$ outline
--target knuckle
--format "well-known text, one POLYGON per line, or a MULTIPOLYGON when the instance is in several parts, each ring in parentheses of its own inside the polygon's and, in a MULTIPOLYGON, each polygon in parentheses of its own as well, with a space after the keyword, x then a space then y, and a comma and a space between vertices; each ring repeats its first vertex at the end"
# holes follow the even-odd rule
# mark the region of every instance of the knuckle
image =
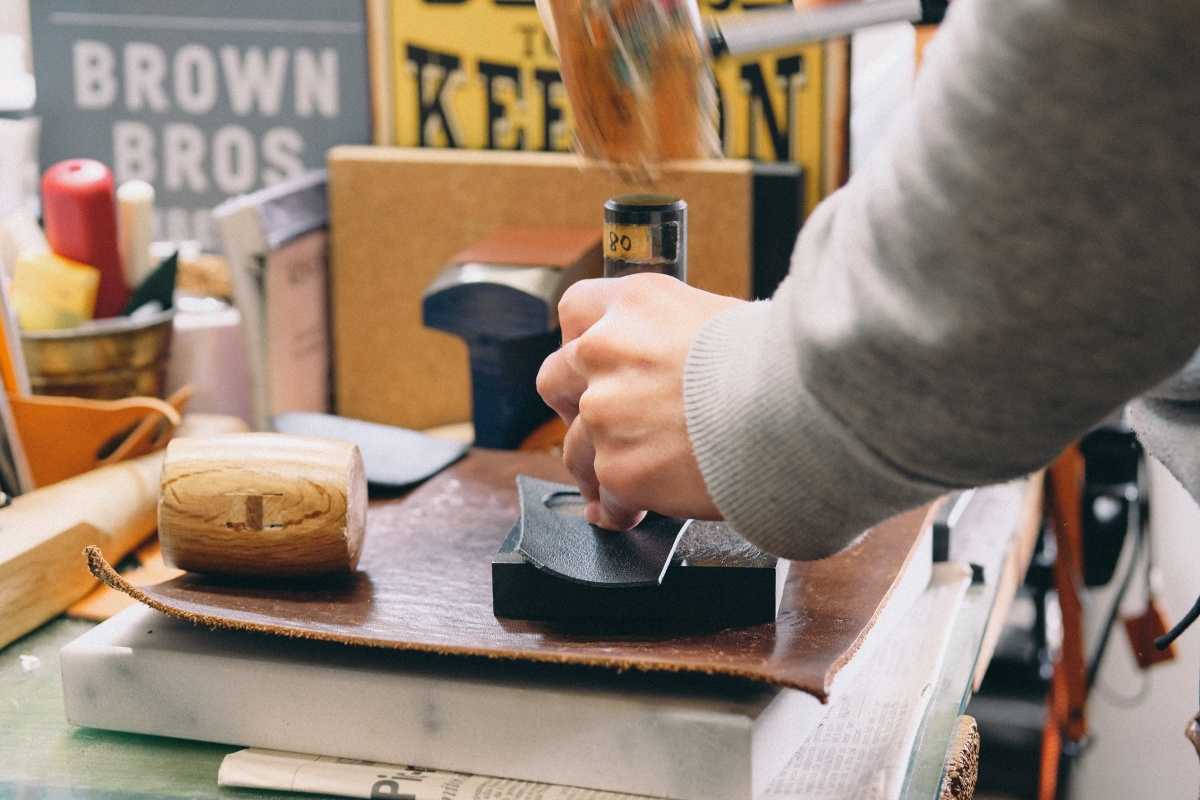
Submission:
POLYGON ((548 357, 540 367, 535 380, 536 389, 543 398, 547 398, 556 388, 553 376, 553 372, 555 365, 551 362, 555 357, 555 353, 548 357))
POLYGON ((646 294, 653 291, 653 283, 645 279, 651 275, 647 273, 638 273, 626 277, 615 287, 614 292, 617 304, 624 308, 637 308, 644 304, 646 294))
POLYGON ((618 290, 618 296, 622 304, 634 307, 642 307, 653 304, 664 295, 684 284, 676 278, 660 273, 647 272, 634 274, 626 277, 622 282, 618 290))
POLYGON ((598 397, 598 393, 594 389, 590 389, 582 394, 579 400, 578 405, 579 418, 583 420, 590 429, 596 422, 598 417, 601 413, 603 404, 598 397))
POLYGON ((605 389, 602 384, 590 386, 580 397, 578 403, 578 413, 594 436, 603 434, 610 429, 616 409, 613 393, 605 389))
POLYGON ((602 453, 597 453, 594 463, 594 472, 597 480, 600 485, 604 486, 609 493, 619 495, 615 481, 617 478, 618 471, 613 468, 613 459, 602 453))
POLYGON ((560 298, 558 304, 558 315, 561 327, 568 328, 581 324, 587 305, 586 300, 592 290, 587 281, 581 281, 573 284, 566 289, 560 298))
POLYGON ((602 452, 597 452, 594 463, 594 471, 598 484, 604 487, 608 494, 623 504, 637 488, 637 482, 630 479, 630 472, 622 464, 622 459, 602 452))
POLYGON ((576 281, 565 289, 560 299, 560 308, 564 306, 573 307, 578 300, 588 289, 588 283, 585 281, 576 281))
POLYGON ((574 343, 575 355, 580 364, 589 367, 593 367, 606 361, 610 347, 607 337, 595 329, 591 329, 578 338, 574 343))

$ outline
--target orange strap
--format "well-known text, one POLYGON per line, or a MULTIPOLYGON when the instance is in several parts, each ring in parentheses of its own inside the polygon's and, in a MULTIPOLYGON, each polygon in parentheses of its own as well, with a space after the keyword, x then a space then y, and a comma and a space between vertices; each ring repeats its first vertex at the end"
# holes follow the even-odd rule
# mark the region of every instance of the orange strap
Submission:
POLYGON ((180 409, 190 396, 190 386, 185 396, 182 391, 170 399, 180 406, 156 398, 140 397, 109 401, 65 397, 8 395, 17 429, 26 453, 35 486, 42 487, 85 472, 102 464, 112 463, 149 452, 167 441, 181 421, 180 409))

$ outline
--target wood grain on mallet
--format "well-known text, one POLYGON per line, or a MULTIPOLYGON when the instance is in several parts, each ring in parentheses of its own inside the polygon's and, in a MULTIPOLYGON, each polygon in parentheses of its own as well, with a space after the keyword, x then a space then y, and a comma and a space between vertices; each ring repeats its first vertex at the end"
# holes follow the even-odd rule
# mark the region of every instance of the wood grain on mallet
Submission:
POLYGON ((171 442, 164 462, 158 512, 159 533, 166 563, 190 571, 232 575, 285 577, 353 572, 361 552, 366 520, 367 491, 361 456, 354 444, 267 432, 171 442))

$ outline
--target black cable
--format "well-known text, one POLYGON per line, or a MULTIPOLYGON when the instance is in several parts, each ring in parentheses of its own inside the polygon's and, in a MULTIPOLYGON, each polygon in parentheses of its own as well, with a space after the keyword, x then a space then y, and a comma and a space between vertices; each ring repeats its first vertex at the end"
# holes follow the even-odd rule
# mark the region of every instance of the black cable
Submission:
POLYGON ((1148 538, 1146 528, 1140 506, 1141 497, 1140 490, 1136 502, 1126 497, 1129 516, 1129 528, 1136 526, 1132 553, 1121 583, 1114 596, 1104 624, 1100 632, 1100 639, 1094 656, 1087 669, 1087 685, 1089 690, 1093 687, 1114 626, 1119 615, 1121 606, 1136 573, 1141 554, 1148 538))
POLYGON ((1196 602, 1185 616, 1169 632, 1162 636, 1154 640, 1155 647, 1159 650, 1164 650, 1170 646, 1200 615, 1200 597, 1198 597, 1196 602))
POLYGON ((1186 615, 1169 632, 1162 636, 1157 638, 1154 642, 1156 649, 1160 650, 1164 650, 1170 646, 1200 615, 1200 597, 1198 597, 1195 603, 1186 615))

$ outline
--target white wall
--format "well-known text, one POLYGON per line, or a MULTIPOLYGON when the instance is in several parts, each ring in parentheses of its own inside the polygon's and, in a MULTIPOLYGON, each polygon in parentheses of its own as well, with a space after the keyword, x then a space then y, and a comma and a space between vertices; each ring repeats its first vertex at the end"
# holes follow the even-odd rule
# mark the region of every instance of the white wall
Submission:
MULTIPOLYGON (((1200 707, 1200 621, 1177 642, 1178 659, 1142 672, 1137 668, 1122 626, 1115 629, 1089 705, 1092 744, 1077 763, 1071 786, 1071 800, 1194 800, 1200 792, 1200 762, 1191 743, 1183 735, 1186 724, 1200 707), (1119 701, 1138 695, 1147 679, 1145 696, 1132 708, 1119 701)), ((1200 591, 1200 509, 1188 494, 1160 464, 1151 463, 1151 532, 1156 562, 1162 572, 1162 598, 1171 626, 1190 608, 1200 591)), ((1141 590, 1135 585, 1130 598, 1141 597, 1141 590)))

